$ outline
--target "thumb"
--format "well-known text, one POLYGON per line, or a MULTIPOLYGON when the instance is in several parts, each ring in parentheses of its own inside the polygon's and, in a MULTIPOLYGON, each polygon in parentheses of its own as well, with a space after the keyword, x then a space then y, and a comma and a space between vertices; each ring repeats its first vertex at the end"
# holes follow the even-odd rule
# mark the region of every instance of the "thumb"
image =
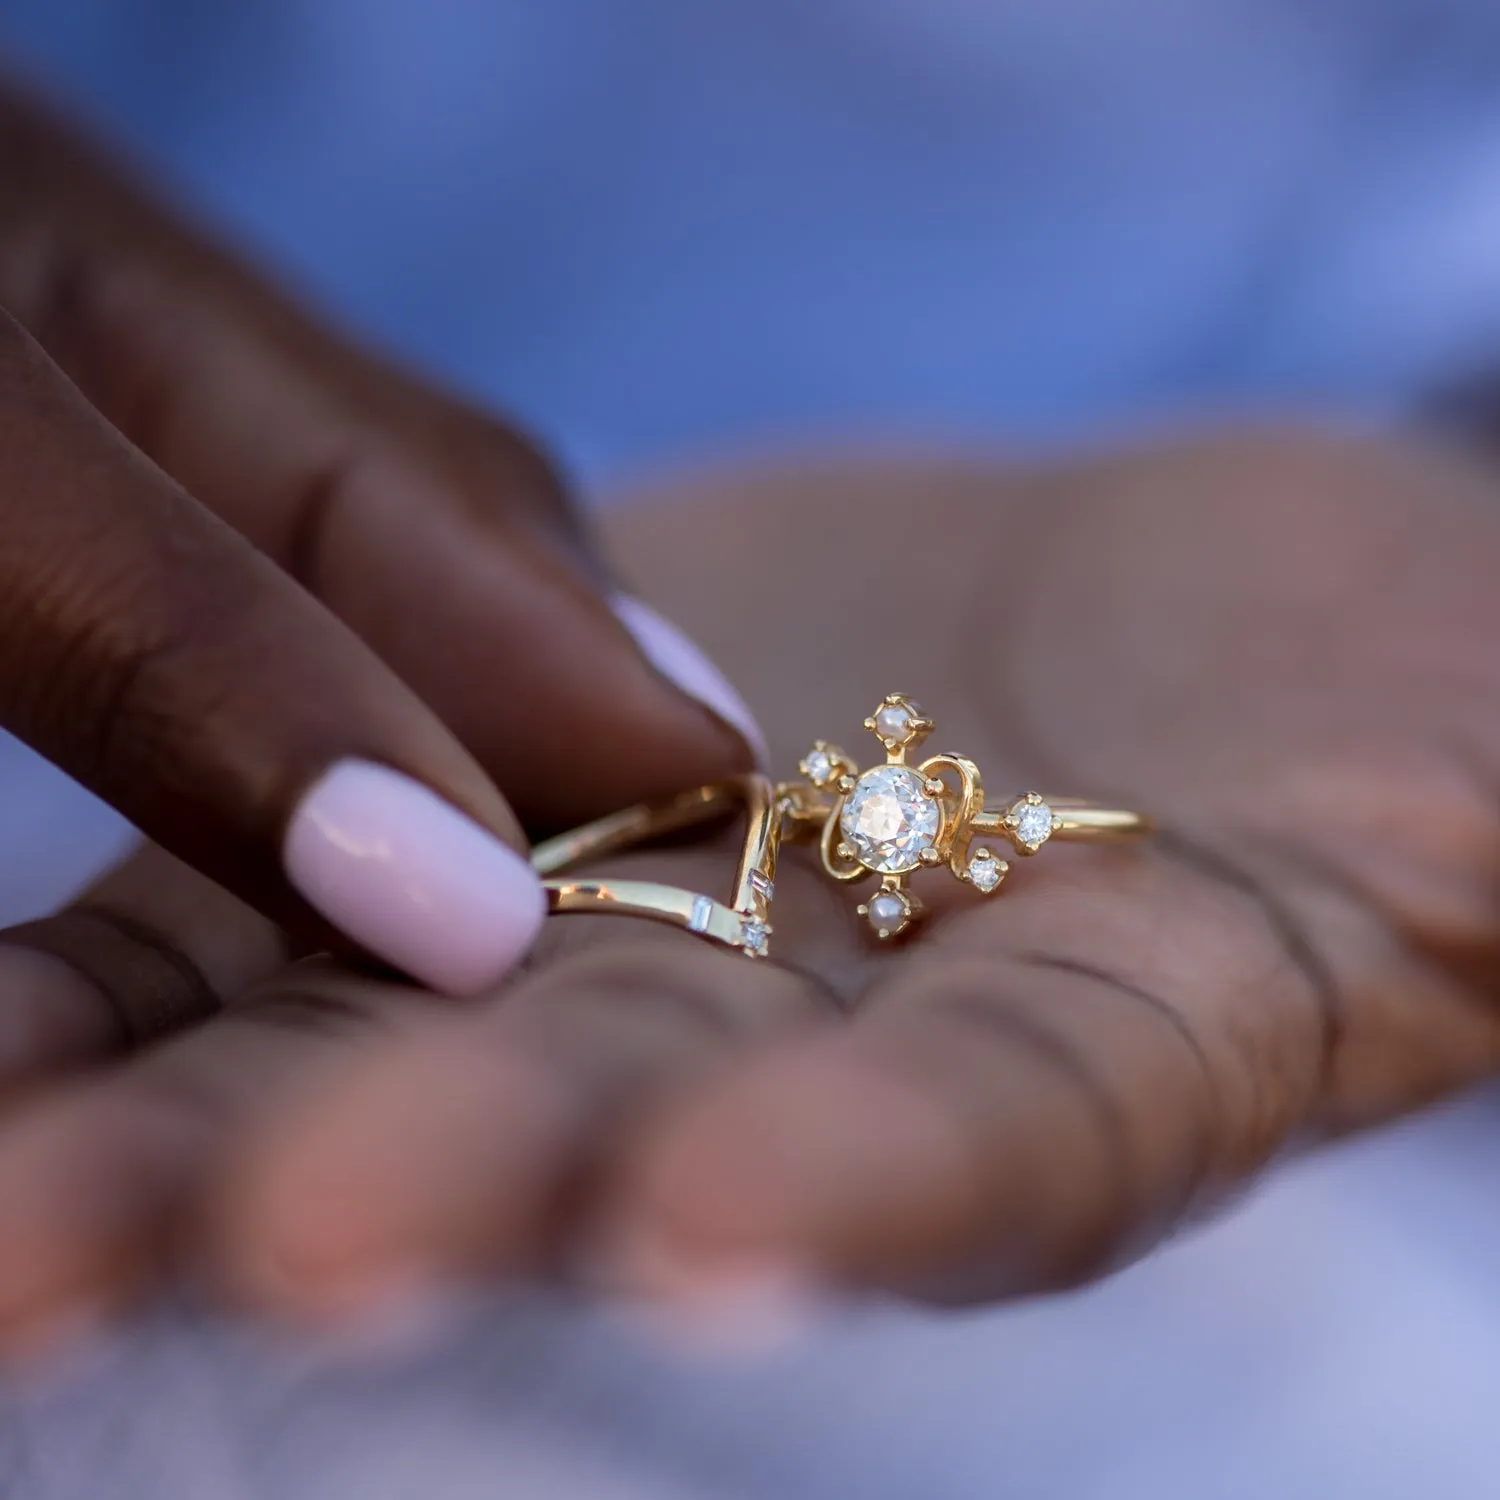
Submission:
POLYGON ((444 726, 347 628, 232 530, 199 506, 101 419, 13 319, 0 317, 0 722, 128 816, 142 831, 284 925, 325 944, 334 934, 439 989, 468 992, 490 984, 525 952, 540 925, 545 905, 510 808, 444 726))

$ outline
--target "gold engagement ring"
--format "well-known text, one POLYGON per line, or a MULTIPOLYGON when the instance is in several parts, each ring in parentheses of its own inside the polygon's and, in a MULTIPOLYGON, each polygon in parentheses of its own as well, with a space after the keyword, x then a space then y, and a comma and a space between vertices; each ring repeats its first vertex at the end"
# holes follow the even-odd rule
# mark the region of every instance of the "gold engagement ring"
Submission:
POLYGON ((907 932, 923 913, 920 899, 909 889, 910 876, 924 869, 943 869, 987 898, 999 890, 1011 866, 998 847, 1031 857, 1051 840, 1100 842, 1139 837, 1152 831, 1151 819, 1140 813, 1029 791, 1001 804, 987 805, 980 770, 968 757, 943 752, 914 763, 911 757, 935 726, 906 695, 889 694, 864 723, 884 747, 885 761, 864 770, 835 744, 817 740, 799 765, 801 779, 778 783, 753 774, 699 788, 664 804, 631 808, 543 843, 532 854, 554 913, 611 912, 669 923, 757 958, 768 957, 776 864, 782 843, 816 843, 824 872, 843 884, 879 877, 880 888, 857 910, 880 940, 907 932), (748 825, 731 896, 725 903, 686 889, 646 881, 566 878, 570 867, 718 817, 743 807, 748 825))

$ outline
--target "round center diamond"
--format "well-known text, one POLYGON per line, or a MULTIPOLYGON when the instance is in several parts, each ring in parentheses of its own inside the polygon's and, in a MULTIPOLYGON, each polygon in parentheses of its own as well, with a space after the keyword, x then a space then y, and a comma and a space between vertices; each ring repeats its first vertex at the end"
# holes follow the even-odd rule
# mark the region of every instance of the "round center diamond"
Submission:
POLYGON ((939 803, 926 791, 923 776, 909 767, 888 765, 865 771, 850 794, 840 814, 840 831, 862 865, 879 873, 898 873, 914 869, 920 862, 922 852, 933 845, 942 823, 939 803))

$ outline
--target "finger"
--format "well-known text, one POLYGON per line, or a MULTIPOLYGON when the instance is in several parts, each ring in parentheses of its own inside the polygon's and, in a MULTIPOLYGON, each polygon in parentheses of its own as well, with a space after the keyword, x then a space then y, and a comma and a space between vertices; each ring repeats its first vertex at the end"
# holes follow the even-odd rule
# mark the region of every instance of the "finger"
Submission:
POLYGON ((356 1039, 375 1027, 400 1027, 410 1015, 431 1010, 431 997, 403 986, 353 976, 322 960, 287 969, 278 982, 218 1019, 87 1081, 58 1086, 11 1107, 0 1130, 0 1210, 7 1228, 0 1240, 0 1351, 28 1347, 47 1329, 118 1309, 152 1284, 186 1245, 203 1191, 237 1133, 310 1087, 356 1039))
POLYGON ((751 964, 673 934, 647 928, 577 952, 509 989, 502 1004, 480 1013, 439 1019, 409 1035, 377 1045, 297 1110, 267 1121, 225 1182, 214 1239, 230 1286, 241 1299, 282 1312, 314 1317, 354 1305, 386 1285, 436 1283, 485 1271, 551 1264, 596 1174, 606 1171, 611 1141, 643 1100, 694 1072, 818 1014, 819 1004, 805 981, 771 966, 751 964))
POLYGON ((1263 896, 1172 858, 1096 852, 1088 863, 1039 870, 992 908, 953 919, 946 933, 897 960, 844 1033, 767 1049, 718 1080, 670 1103, 625 1149, 598 1233, 616 1280, 651 1298, 732 1279, 736 1267, 779 1266, 787 1276, 847 1280, 947 1300, 1014 1294, 1073 1283, 1133 1254, 1320 1122, 1345 984, 1390 978, 1436 1004, 1435 984, 1352 914, 1340 916, 1340 962, 1326 967, 1263 896))
POLYGON ((96 882, 62 913, 0 931, 0 1089, 90 1063, 123 1050, 133 1050, 210 1018, 242 992, 271 975, 292 957, 285 936, 274 924, 155 845, 146 845, 96 882))
POLYGON ((0 297, 119 428, 192 493, 299 577, 417 688, 537 825, 560 826, 743 768, 756 730, 740 697, 687 639, 632 601, 617 601, 555 471, 529 442, 490 418, 351 347, 165 212, 103 160, 29 107, 0 100, 0 297))
POLYGON ((280 923, 320 940, 331 931, 441 989, 473 989, 491 982, 527 948, 542 919, 542 894, 528 863, 506 844, 520 836, 504 800, 441 724, 344 626, 135 452, 91 409, 16 324, 0 317, 0 463, 7 476, 0 513, 0 722, 122 811, 141 831, 280 923))

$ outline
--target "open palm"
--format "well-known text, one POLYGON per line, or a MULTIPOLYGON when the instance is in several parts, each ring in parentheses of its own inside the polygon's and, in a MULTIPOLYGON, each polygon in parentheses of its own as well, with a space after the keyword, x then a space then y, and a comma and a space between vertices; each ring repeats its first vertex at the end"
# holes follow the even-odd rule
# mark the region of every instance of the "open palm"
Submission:
MULTIPOLYGON (((279 970, 265 924, 157 856, 112 878, 105 902, 153 952, 187 950, 233 1000, 218 1021, 119 1062, 82 1068, 92 1045, 46 1037, 35 1053, 76 1070, 17 1101, 0 1140, 0 1319, 19 1337, 64 1308, 113 1301, 183 1252, 255 1301, 313 1313, 358 1308, 422 1280, 587 1261, 650 1295, 681 1296, 767 1274, 828 1278, 946 1299, 997 1296, 1072 1282, 1137 1251, 1289 1146, 1388 1117, 1484 1075, 1497 1060, 1500 957, 1500 485, 1479 464, 1437 449, 1264 432, 1024 473, 920 463, 770 475, 661 498, 620 518, 615 544, 628 570, 714 649, 760 711, 784 772, 817 736, 847 740, 883 692, 911 691, 940 723, 933 746, 971 756, 995 793, 1042 787, 1151 810, 1164 833, 1145 847, 1045 848, 988 901, 939 875, 923 888, 932 916, 907 944, 875 945, 850 895, 792 849, 777 872, 775 962, 762 965, 637 920, 556 918, 527 972, 488 1000, 457 1006, 317 960, 279 970)), ((630 854, 607 868, 723 896, 732 874, 733 831, 711 841, 630 854)), ((96 999, 76 984, 55 1010, 83 1037, 96 999)))

